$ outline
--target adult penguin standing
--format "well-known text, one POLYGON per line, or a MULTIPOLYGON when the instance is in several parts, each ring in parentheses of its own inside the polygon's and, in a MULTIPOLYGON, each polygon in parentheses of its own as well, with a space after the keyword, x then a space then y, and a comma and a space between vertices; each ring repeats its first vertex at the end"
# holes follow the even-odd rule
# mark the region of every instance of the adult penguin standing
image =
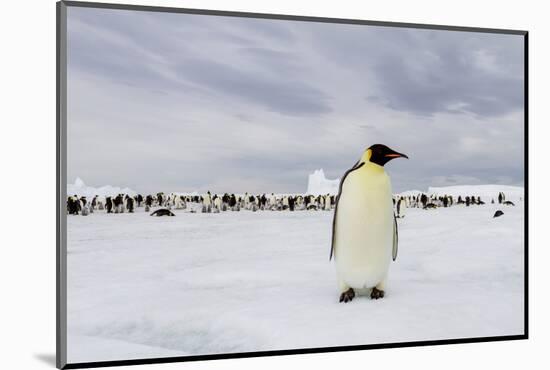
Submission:
POLYGON ((390 259, 396 260, 398 239, 397 224, 393 210, 391 183, 390 179, 384 169, 384 165, 391 160, 397 158, 409 158, 404 154, 399 153, 382 144, 375 144, 368 148, 357 163, 344 174, 340 183, 334 214, 332 231, 332 242, 330 258, 334 255, 340 293, 339 302, 350 302, 355 296, 355 289, 366 289, 371 288, 371 299, 383 298, 390 259))

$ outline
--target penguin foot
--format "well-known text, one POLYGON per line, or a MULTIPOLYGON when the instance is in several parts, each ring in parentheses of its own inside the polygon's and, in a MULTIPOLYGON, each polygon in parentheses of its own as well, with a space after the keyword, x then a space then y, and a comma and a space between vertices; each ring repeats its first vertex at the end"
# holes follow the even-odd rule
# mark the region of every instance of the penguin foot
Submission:
POLYGON ((346 302, 351 302, 354 297, 355 297, 355 293, 353 289, 351 288, 348 289, 348 290, 342 293, 341 294, 339 300, 340 304, 341 302, 348 303, 346 302))
POLYGON ((384 291, 382 290, 380 290, 374 287, 371 292, 371 299, 376 299, 383 298, 384 296, 384 291))

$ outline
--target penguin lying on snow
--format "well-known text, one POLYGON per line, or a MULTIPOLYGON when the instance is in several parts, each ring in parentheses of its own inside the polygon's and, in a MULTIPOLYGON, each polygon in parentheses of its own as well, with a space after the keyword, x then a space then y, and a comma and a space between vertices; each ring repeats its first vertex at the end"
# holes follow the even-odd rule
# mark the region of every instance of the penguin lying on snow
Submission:
POLYGON ((503 215, 504 214, 501 210, 497 210, 494 215, 493 218, 499 217, 503 215))
POLYGON ((515 205, 513 202, 509 201, 505 201, 501 204, 506 205, 516 206, 515 205))
POLYGON ((167 209, 159 209, 155 211, 149 216, 174 216, 176 215, 169 210, 167 209))
POLYGON ((383 166, 392 159, 403 157, 408 159, 406 155, 396 152, 384 145, 376 144, 367 149, 357 163, 344 174, 340 183, 338 195, 335 206, 332 230, 332 242, 330 258, 334 255, 340 293, 339 302, 349 302, 355 297, 355 289, 371 288, 371 298, 376 299, 384 297, 385 284, 390 261, 397 259, 398 239, 397 223, 393 210, 392 194, 390 178, 385 171, 383 166))

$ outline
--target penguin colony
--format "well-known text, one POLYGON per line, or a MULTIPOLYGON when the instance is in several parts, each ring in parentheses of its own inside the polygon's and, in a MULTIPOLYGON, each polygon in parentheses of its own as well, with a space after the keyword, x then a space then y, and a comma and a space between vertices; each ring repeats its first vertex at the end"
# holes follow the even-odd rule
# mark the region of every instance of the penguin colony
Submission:
MULTIPOLYGON (((215 213, 246 210, 255 211, 327 211, 335 209, 337 196, 328 194, 324 195, 307 195, 299 194, 287 195, 263 194, 255 195, 246 193, 242 195, 230 194, 226 193, 222 195, 207 193, 203 195, 179 195, 172 193, 166 196, 163 192, 152 195, 137 195, 119 194, 105 197, 95 196, 90 201, 84 196, 73 195, 68 197, 66 202, 67 214, 72 215, 88 215, 98 211, 112 214, 136 212, 138 208, 148 212, 154 207, 164 207, 168 209, 184 210, 190 213, 197 212, 196 208, 188 206, 195 204, 198 208, 198 212, 215 213)), ((417 208, 428 210, 459 205, 470 206, 485 204, 479 196, 467 195, 462 195, 455 197, 448 195, 430 195, 424 193, 404 196, 392 195, 395 217, 400 218, 405 218, 407 208, 417 208)), ((508 206, 514 206, 513 202, 505 200, 505 194, 501 192, 497 203, 508 206)), ((496 203, 494 198, 491 203, 496 203)))
POLYGON ((222 195, 208 193, 201 195, 180 195, 172 193, 166 196, 163 192, 144 196, 140 194, 133 196, 126 194, 118 194, 114 196, 100 197, 96 195, 90 202, 85 196, 72 195, 67 198, 67 214, 74 215, 87 215, 96 211, 103 211, 110 214, 123 213, 133 213, 139 208, 144 208, 145 212, 149 212, 154 207, 163 207, 169 210, 184 210, 190 213, 200 212, 205 213, 215 213, 246 210, 251 211, 319 211, 323 210, 328 211, 334 209, 336 196, 330 194, 322 195, 304 195, 300 194, 290 195, 261 194, 257 195, 247 193, 240 195, 226 193, 222 195))

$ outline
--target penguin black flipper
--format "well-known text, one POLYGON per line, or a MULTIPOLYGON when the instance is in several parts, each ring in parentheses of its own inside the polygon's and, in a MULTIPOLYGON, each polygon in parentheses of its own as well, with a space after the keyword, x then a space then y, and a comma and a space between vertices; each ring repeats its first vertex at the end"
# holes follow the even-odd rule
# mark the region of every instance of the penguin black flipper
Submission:
POLYGON ((336 221, 338 208, 338 204, 341 193, 342 192, 343 184, 347 176, 352 172, 362 167, 366 163, 357 161, 352 168, 345 172, 340 182, 339 187, 338 194, 335 200, 335 208, 333 217, 332 228, 332 234, 331 249, 329 258, 329 262, 331 260, 334 253, 335 234, 336 226, 336 221))
POLYGON ((393 238, 392 257, 393 261, 395 261, 397 257, 398 249, 398 227, 395 214, 394 215, 394 219, 393 238))

